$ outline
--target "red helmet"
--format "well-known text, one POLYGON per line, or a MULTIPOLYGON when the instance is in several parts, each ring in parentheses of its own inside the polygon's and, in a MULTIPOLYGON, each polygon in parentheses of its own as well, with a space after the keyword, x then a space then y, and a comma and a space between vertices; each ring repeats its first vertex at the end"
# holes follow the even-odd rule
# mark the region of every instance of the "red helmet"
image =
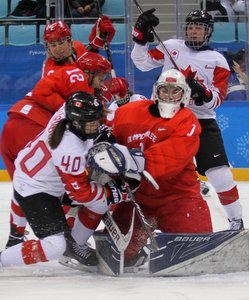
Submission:
POLYGON ((71 32, 69 26, 63 21, 56 21, 56 22, 46 25, 44 32, 43 38, 45 42, 46 43, 51 42, 65 38, 71 38, 71 32))
POLYGON ((91 73, 98 72, 109 73, 111 70, 111 65, 109 61, 106 58, 99 54, 92 52, 86 52, 76 60, 75 65, 83 71, 86 72, 91 73))

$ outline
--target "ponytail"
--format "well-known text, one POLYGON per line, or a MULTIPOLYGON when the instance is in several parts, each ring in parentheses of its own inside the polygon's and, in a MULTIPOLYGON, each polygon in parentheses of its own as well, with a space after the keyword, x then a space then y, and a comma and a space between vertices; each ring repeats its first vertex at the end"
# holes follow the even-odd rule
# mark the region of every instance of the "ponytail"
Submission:
POLYGON ((60 120, 54 129, 52 133, 49 138, 49 140, 48 142, 51 148, 52 149, 56 149, 60 143, 63 137, 64 133, 66 129, 67 121, 67 119, 64 119, 60 120))

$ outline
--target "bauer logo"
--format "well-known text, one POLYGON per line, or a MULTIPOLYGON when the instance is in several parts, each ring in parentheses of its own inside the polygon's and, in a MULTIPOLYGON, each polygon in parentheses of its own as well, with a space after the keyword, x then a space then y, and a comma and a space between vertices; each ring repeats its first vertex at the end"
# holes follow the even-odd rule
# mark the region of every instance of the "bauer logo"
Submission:
POLYGON ((211 237, 209 236, 179 236, 175 237, 174 241, 179 242, 179 241, 184 242, 205 242, 210 241, 211 237))
POLYGON ((120 240, 120 236, 115 227, 112 223, 113 222, 109 219, 108 218, 107 214, 105 214, 103 218, 103 219, 105 222, 105 224, 109 232, 109 233, 112 237, 114 241, 118 242, 120 240))

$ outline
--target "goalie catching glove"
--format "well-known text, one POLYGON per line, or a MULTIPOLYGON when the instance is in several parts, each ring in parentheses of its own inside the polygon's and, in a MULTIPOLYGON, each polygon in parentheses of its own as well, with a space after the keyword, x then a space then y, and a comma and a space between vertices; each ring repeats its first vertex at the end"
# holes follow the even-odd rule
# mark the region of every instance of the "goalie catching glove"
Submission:
POLYGON ((89 45, 90 45, 92 49, 103 49, 104 47, 104 43, 103 36, 105 36, 107 40, 107 41, 109 44, 112 40, 114 36, 116 31, 111 21, 108 16, 102 16, 104 17, 98 19, 92 29, 91 33, 89 37, 89 45))
POLYGON ((123 176, 127 173, 143 173, 145 164, 145 159, 142 152, 138 149, 130 149, 125 146, 116 143, 112 144, 104 143, 98 143, 89 150, 87 162, 89 169, 97 171, 99 173, 104 173, 113 176, 123 176), (103 151, 96 151, 97 148, 103 151))

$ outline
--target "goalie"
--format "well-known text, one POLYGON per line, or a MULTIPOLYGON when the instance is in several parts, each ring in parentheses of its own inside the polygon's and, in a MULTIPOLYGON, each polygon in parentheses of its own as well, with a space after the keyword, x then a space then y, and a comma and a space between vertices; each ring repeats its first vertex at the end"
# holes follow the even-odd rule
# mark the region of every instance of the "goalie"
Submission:
MULTIPOLYGON (((157 229, 169 233, 212 233, 212 225, 209 208, 200 193, 200 187, 195 170, 193 159, 199 147, 200 126, 198 120, 190 110, 184 107, 189 104, 190 94, 190 89, 183 74, 176 70, 172 69, 163 73, 154 85, 153 92, 155 101, 145 100, 129 103, 117 109, 113 123, 113 133, 118 144, 111 145, 106 149, 92 157, 88 161, 90 168, 112 175, 125 175, 129 177, 135 173, 141 174, 144 169, 151 174, 159 186, 158 190, 146 180, 145 176, 137 176, 137 186, 131 185, 137 202, 146 218, 152 226, 153 230, 157 229), (134 149, 141 149, 141 153, 134 153, 134 149), (126 167, 122 168, 125 160, 126 167), (144 162, 141 154, 143 152, 144 162)), ((125 252, 125 268, 136 264, 145 254, 143 250, 148 238, 139 220, 136 215, 133 234, 130 242, 125 252)), ((124 235, 129 229, 133 205, 128 201, 122 201, 117 204, 112 216, 124 235)))

